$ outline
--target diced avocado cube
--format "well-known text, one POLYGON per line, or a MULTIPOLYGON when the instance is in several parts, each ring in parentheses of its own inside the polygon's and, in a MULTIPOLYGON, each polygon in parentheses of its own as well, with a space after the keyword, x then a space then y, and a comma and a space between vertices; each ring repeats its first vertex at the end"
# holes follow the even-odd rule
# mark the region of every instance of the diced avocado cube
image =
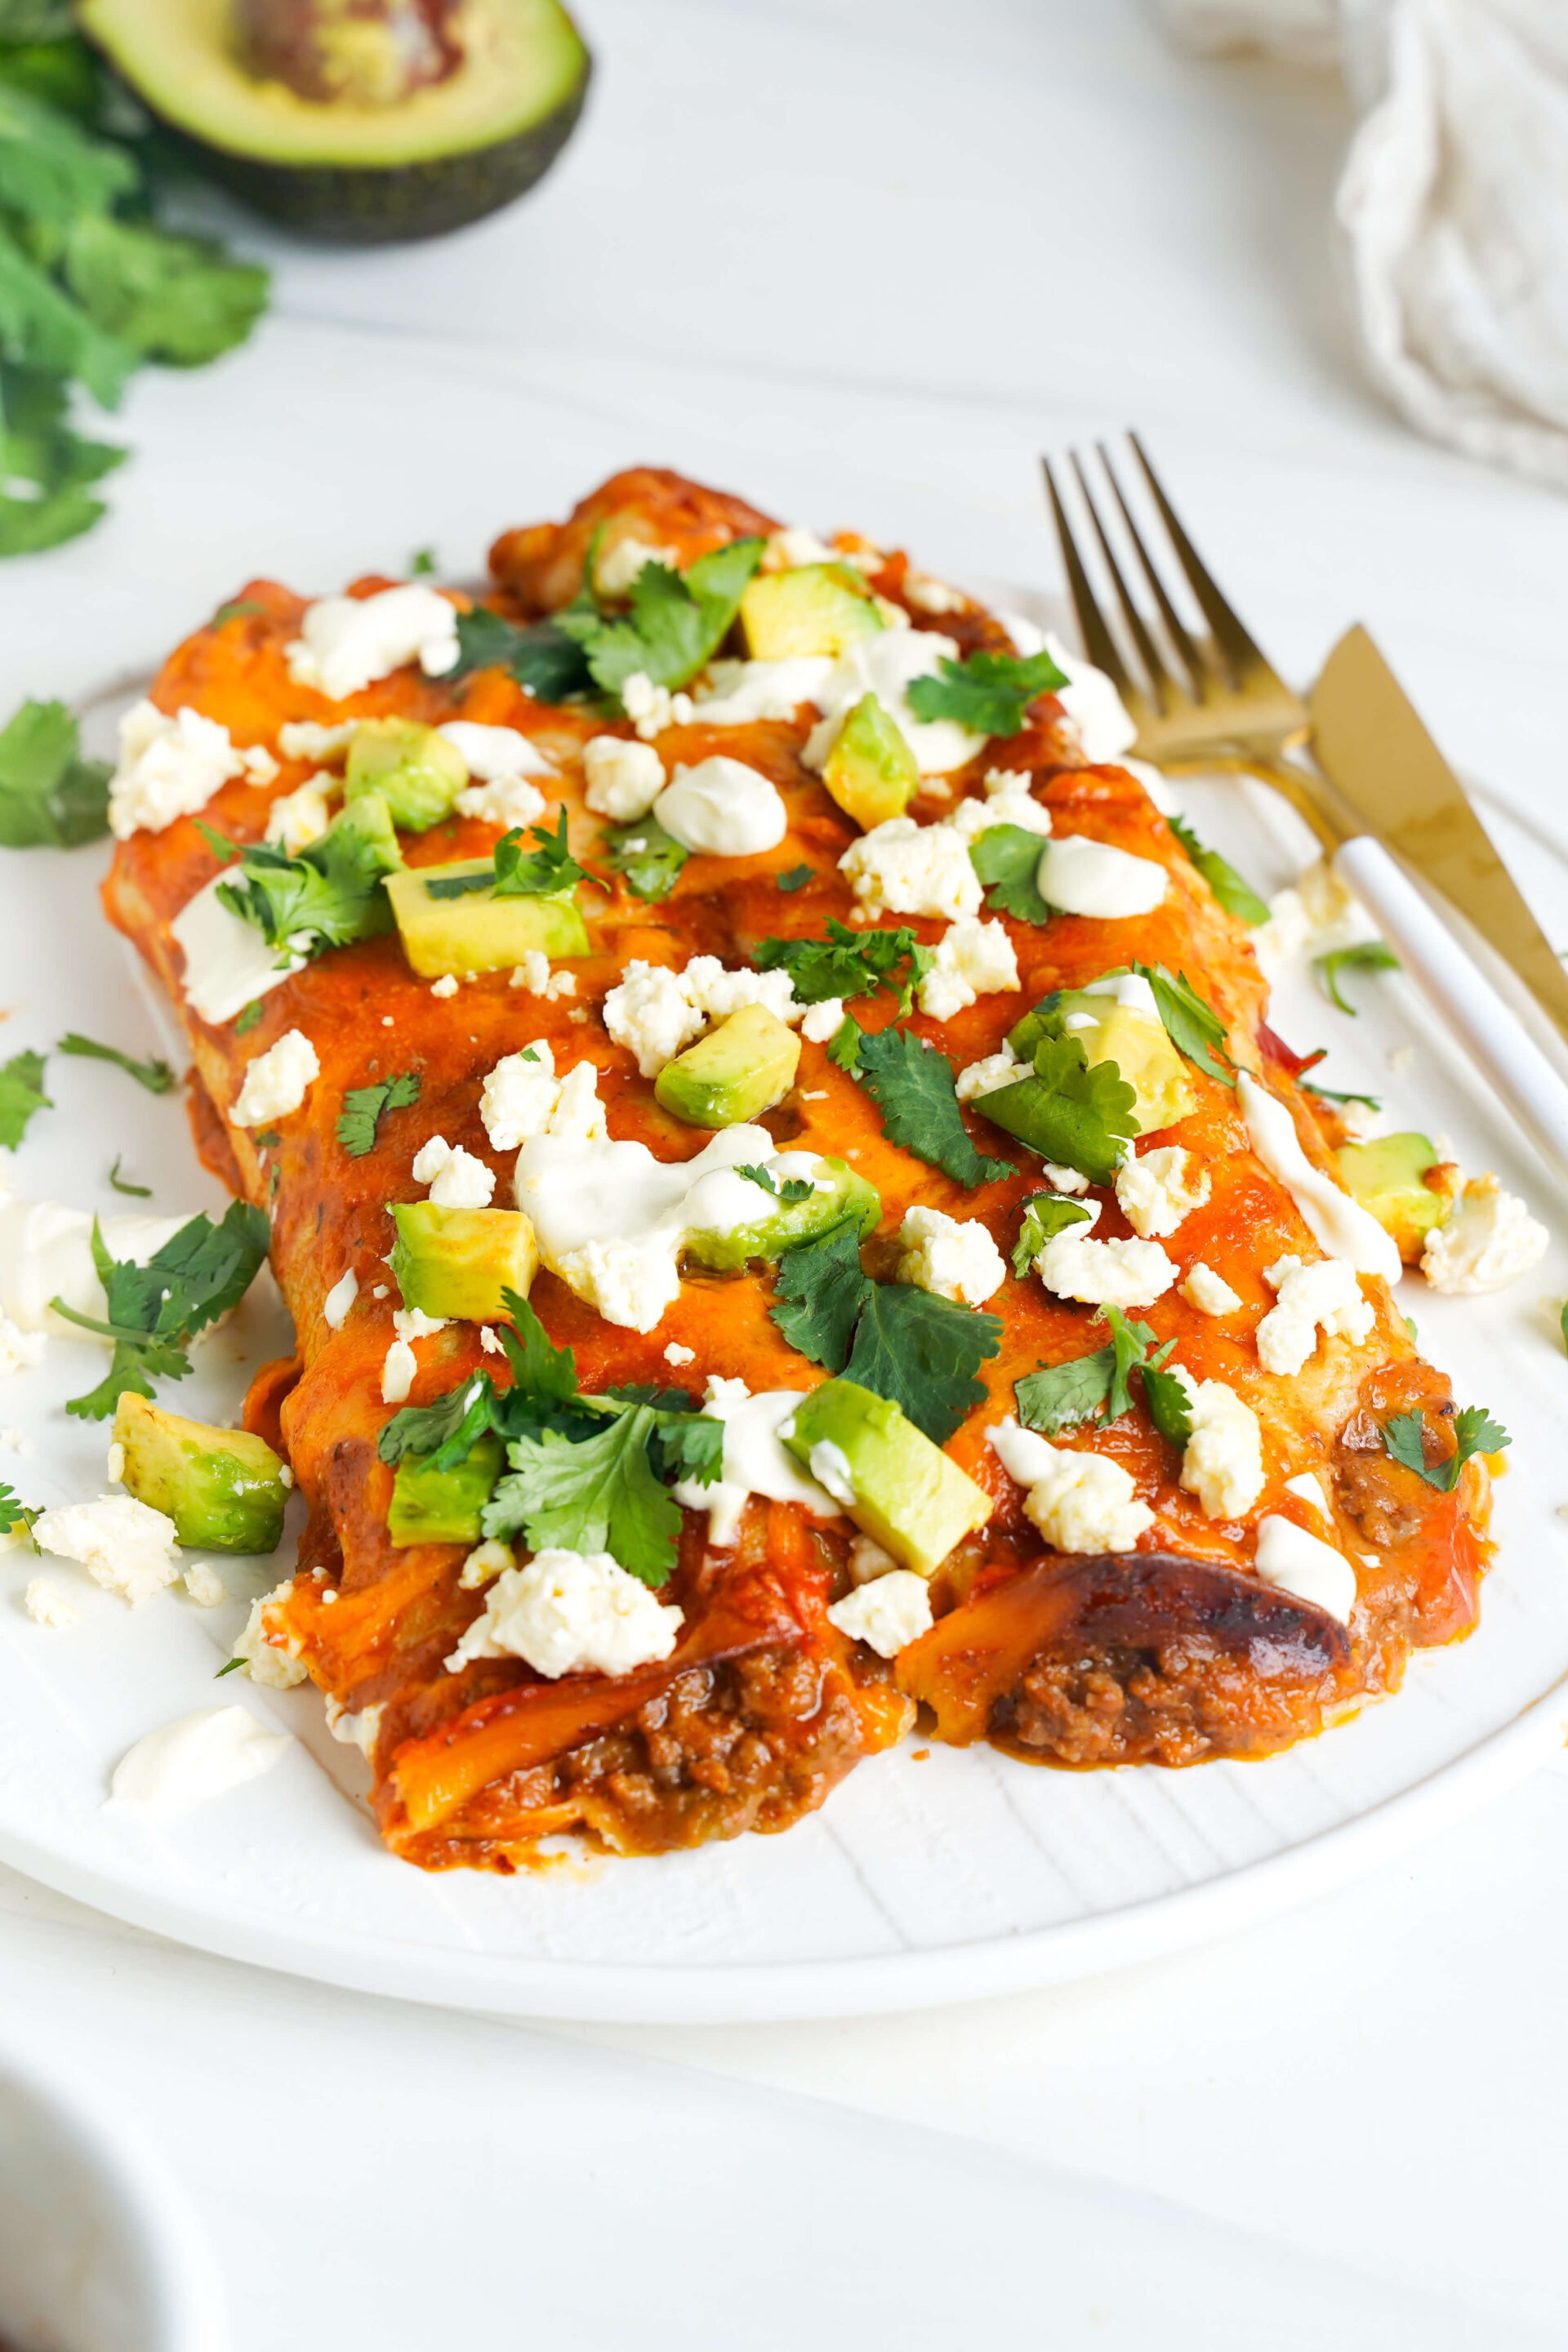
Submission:
POLYGON ((782 1100, 795 1081, 801 1049, 796 1035, 766 1007, 754 1003, 740 1007, 692 1045, 666 1064, 656 1080, 655 1096, 663 1108, 689 1124, 717 1129, 752 1120, 782 1100))
MULTIPOLYGON (((1447 1219, 1453 1203, 1453 1189, 1426 1181, 1427 1174, 1444 1166, 1427 1136, 1411 1131, 1339 1147, 1336 1156, 1342 1179, 1351 1193, 1394 1238, 1405 1263, 1418 1261, 1426 1237, 1447 1219)), ((1449 1171, 1458 1190, 1458 1170, 1449 1171)))
POLYGON ((405 831, 424 832, 448 815, 468 780, 467 765, 454 746, 432 728, 396 719, 362 720, 348 745, 344 787, 345 802, 350 804, 368 793, 381 794, 395 825, 405 831))
POLYGON ((868 693, 848 711, 822 771, 822 781, 835 802, 866 831, 902 814, 919 787, 919 766, 908 741, 875 695, 868 693))
POLYGON ((810 1392, 781 1432, 790 1450, 837 1499, 852 1491, 854 1500, 844 1505, 852 1521, 905 1568, 929 1579, 963 1537, 986 1524, 994 1507, 991 1497, 905 1416, 898 1405, 849 1381, 835 1378, 810 1392))
POLYGON ((760 1212, 754 1220, 720 1233, 689 1229, 685 1243, 686 1253, 699 1264, 717 1271, 736 1272, 753 1260, 773 1261, 799 1244, 816 1238, 847 1219, 855 1219, 863 1236, 875 1229, 881 1213, 881 1200, 874 1186, 842 1160, 825 1157, 816 1161, 817 1175, 833 1181, 797 1202, 772 1201, 762 1187, 754 1187, 760 1212))
POLYGON ((828 562, 753 577, 742 596, 740 615, 749 654, 755 659, 779 659, 814 656, 838 656, 850 644, 885 626, 870 589, 858 571, 847 564, 828 562))
POLYGON ((281 1459, 265 1441, 246 1432, 214 1427, 172 1413, 129 1390, 119 1399, 112 1426, 113 1440, 122 1451, 121 1481, 136 1499, 173 1519, 180 1544, 235 1554, 270 1554, 280 1541, 288 1492, 281 1459))
POLYGON ((423 1543, 477 1543, 480 1537, 480 1514, 499 1480, 505 1463, 500 1437, 489 1432, 478 1442, 463 1463, 445 1471, 433 1467, 433 1457, 405 1454, 395 1468, 387 1531, 392 1545, 403 1548, 423 1543))
POLYGON ((507 1313, 501 1293, 509 1288, 526 1297, 539 1264, 532 1222, 520 1211, 494 1208, 472 1209, 437 1205, 428 1201, 393 1206, 398 1236, 388 1261, 406 1307, 432 1317, 483 1322, 497 1320, 507 1313))
MULTIPOLYGON (((1044 1037, 1063 1033, 1079 1040, 1089 1066, 1113 1061, 1121 1077, 1133 1087, 1139 1136, 1172 1125, 1195 1109, 1197 1098, 1184 1064, 1162 1023, 1109 995, 1065 991, 1030 1012, 1009 1032, 1008 1044, 1016 1055, 1032 1056, 1044 1037)), ((1026 1143, 1031 1139, 1018 1129, 1009 1128, 1026 1143)), ((997 1117, 988 1104, 986 1116, 997 1117)))
POLYGON ((389 879, 386 887, 407 960, 414 971, 423 977, 473 974, 516 966, 531 950, 556 958, 585 954, 589 945, 586 926, 572 887, 552 895, 497 898, 483 883, 493 875, 493 862, 481 859, 406 869, 389 879), (432 883, 474 880, 476 887, 456 895, 432 894, 432 883))

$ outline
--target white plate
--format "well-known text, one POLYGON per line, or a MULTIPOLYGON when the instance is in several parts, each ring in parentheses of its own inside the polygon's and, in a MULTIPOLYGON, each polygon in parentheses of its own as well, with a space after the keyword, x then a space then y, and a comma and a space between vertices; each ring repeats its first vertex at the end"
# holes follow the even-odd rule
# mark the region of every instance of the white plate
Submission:
MULTIPOLYGON (((22 1614, 25 1556, 0 1557, 0 1859, 135 1924, 235 1957, 394 1995, 512 2013, 631 2021, 772 2018, 881 2011, 973 1997, 1138 1961, 1261 1916, 1373 1864, 1477 1805, 1559 1748, 1568 1719, 1567 1465, 1560 1467, 1564 1365, 1554 1320, 1568 1266, 1557 1251, 1531 1277, 1492 1299, 1445 1302, 1407 1276, 1403 1302, 1464 1400, 1489 1403, 1517 1441, 1496 1508, 1500 1553, 1477 1638, 1413 1663, 1403 1694, 1316 1742, 1263 1763, 1072 1775, 1029 1768, 986 1751, 901 1751, 866 1763, 816 1815, 788 1832, 694 1853, 518 1877, 423 1876, 383 1853, 361 1802, 363 1764, 323 1736, 319 1700, 211 1681, 249 1601, 289 1564, 223 1564, 232 1601, 213 1613, 168 1598, 132 1614, 67 1567, 48 1570, 82 1607, 79 1628, 49 1633, 22 1614), (101 1811, 108 1769, 137 1736, 173 1716, 230 1696, 300 1736, 279 1769, 198 1814, 152 1829, 101 1811)), ((107 859, 89 852, 0 859, 0 1003, 11 1008, 6 1051, 80 1028, 138 1051, 180 1051, 171 1023, 99 916, 92 888, 107 859)), ((1296 1046, 1332 1045, 1325 1082, 1381 1091, 1394 1125, 1419 1124, 1549 1212, 1541 1175, 1396 976, 1352 982, 1364 1005, 1354 1023, 1331 1011, 1304 976, 1279 992, 1275 1025, 1296 1046)), ((167 1211, 221 1206, 219 1190, 196 1170, 178 1097, 153 1100, 111 1069, 56 1058, 48 1076, 58 1109, 40 1118, 21 1155, 25 1190, 110 1211, 107 1170, 116 1151, 167 1211)), ((419 378, 411 361, 366 419, 365 373, 294 380, 295 424, 343 488, 343 511, 287 523, 305 585, 326 586, 359 566, 367 504, 361 436, 408 449, 419 378)), ((253 413, 255 469, 223 486, 218 551, 205 542, 218 475, 194 467, 189 510, 170 516, 186 614, 211 607, 268 553, 261 505, 280 494, 277 409, 253 413)), ((33 1501, 77 1500, 99 1490, 105 1432, 65 1420, 58 1407, 102 1365, 89 1343, 52 1342, 43 1373, 0 1391, 0 1421, 32 1430, 37 1455, 16 1462, 0 1432, 0 1473, 33 1501)), ((1184 794, 1194 821, 1267 890, 1295 870, 1300 837, 1259 788, 1225 783, 1184 794)), ((254 1298, 171 1401, 217 1418, 234 1410, 248 1370, 287 1339, 277 1302, 254 1298)), ((545 511, 628 451, 621 429, 540 412, 554 437, 506 512, 545 511)), ((477 515, 498 516, 487 455, 502 423, 521 436, 529 408, 470 383, 473 441, 442 452, 467 549, 477 515)), ((726 445, 711 470, 746 484, 741 454, 726 445)), ((1568 877, 1559 866, 1545 892, 1568 917, 1568 877)), ((102 659, 133 656, 122 616, 102 659)), ((171 596, 166 570, 151 597, 159 626, 171 596)))

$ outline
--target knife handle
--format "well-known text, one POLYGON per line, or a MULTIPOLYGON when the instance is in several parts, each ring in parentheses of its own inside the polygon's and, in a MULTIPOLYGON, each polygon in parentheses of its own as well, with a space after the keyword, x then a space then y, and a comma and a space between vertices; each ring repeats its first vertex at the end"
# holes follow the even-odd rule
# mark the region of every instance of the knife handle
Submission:
POLYGON ((1555 1176, 1568 1184, 1568 1086, 1525 1032, 1517 1019, 1380 842, 1363 835, 1345 843, 1332 857, 1334 871, 1368 908, 1407 974, 1535 1145, 1555 1176))

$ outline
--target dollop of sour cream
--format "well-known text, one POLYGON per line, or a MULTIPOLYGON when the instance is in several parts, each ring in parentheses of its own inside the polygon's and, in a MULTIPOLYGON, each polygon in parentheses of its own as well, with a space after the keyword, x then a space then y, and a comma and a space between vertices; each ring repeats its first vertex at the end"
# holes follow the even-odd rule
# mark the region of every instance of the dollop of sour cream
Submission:
POLYGON ((184 955, 184 991, 187 1001, 201 1019, 215 1024, 224 1023, 303 968, 307 959, 301 952, 279 961, 277 950, 268 946, 258 930, 234 913, 218 897, 219 885, 231 877, 219 873, 195 893, 171 924, 171 934, 184 955))
POLYGON ((1165 898, 1169 878, 1163 865, 1082 835, 1047 840, 1037 869, 1038 890, 1049 906, 1062 912, 1107 919, 1142 916, 1152 912, 1165 898))
POLYGON ((1326 1612, 1342 1623, 1348 1623, 1357 1598, 1356 1574, 1350 1561, 1332 1547, 1282 1516, 1268 1515, 1259 1522, 1255 1559, 1256 1570, 1264 1580, 1326 1612))
POLYGON ((710 1545, 722 1549, 734 1543, 746 1503, 753 1496, 802 1506, 812 1516, 826 1518, 838 1516, 838 1505, 801 1466, 780 1440, 779 1427, 791 1420, 805 1392, 781 1389, 752 1394, 744 1381, 713 1377, 707 1383, 704 1413, 724 1423, 721 1476, 710 1486, 683 1480, 671 1488, 676 1500, 686 1507, 709 1512, 710 1545))
POLYGON ((1377 1220, 1306 1158, 1288 1107, 1247 1072, 1237 1076, 1237 1102, 1247 1125, 1253 1150, 1271 1174, 1285 1186, 1315 1239, 1328 1255, 1345 1261, 1359 1273, 1383 1276, 1391 1286, 1398 1283, 1403 1268, 1396 1244, 1377 1220))
POLYGON ((715 755, 692 766, 677 768, 671 780, 653 803, 652 815, 664 830, 688 850, 725 857, 754 856, 777 846, 787 832, 788 819, 784 800, 772 782, 754 768, 725 755, 715 755))
POLYGON ((268 1732, 244 1706, 234 1705, 199 1710, 155 1729, 138 1741, 121 1760, 111 1776, 110 1805, 153 1815, 172 1815, 194 1810, 272 1769, 293 1742, 290 1736, 268 1732))
POLYGON ((551 776, 555 772, 552 764, 521 730, 465 720, 453 720, 442 723, 435 730, 462 757, 470 775, 481 782, 502 782, 524 776, 551 776))

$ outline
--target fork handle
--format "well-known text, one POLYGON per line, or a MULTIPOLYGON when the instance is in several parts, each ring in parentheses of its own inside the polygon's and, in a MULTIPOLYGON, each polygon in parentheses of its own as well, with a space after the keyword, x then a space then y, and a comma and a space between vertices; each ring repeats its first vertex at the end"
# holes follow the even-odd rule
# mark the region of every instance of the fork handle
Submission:
POLYGON ((1434 1011, 1468 1051, 1474 1064, 1529 1136, 1556 1177, 1568 1185, 1568 1086, 1382 844, 1363 835, 1343 844, 1332 858, 1333 869, 1374 917, 1387 943, 1434 1011))

